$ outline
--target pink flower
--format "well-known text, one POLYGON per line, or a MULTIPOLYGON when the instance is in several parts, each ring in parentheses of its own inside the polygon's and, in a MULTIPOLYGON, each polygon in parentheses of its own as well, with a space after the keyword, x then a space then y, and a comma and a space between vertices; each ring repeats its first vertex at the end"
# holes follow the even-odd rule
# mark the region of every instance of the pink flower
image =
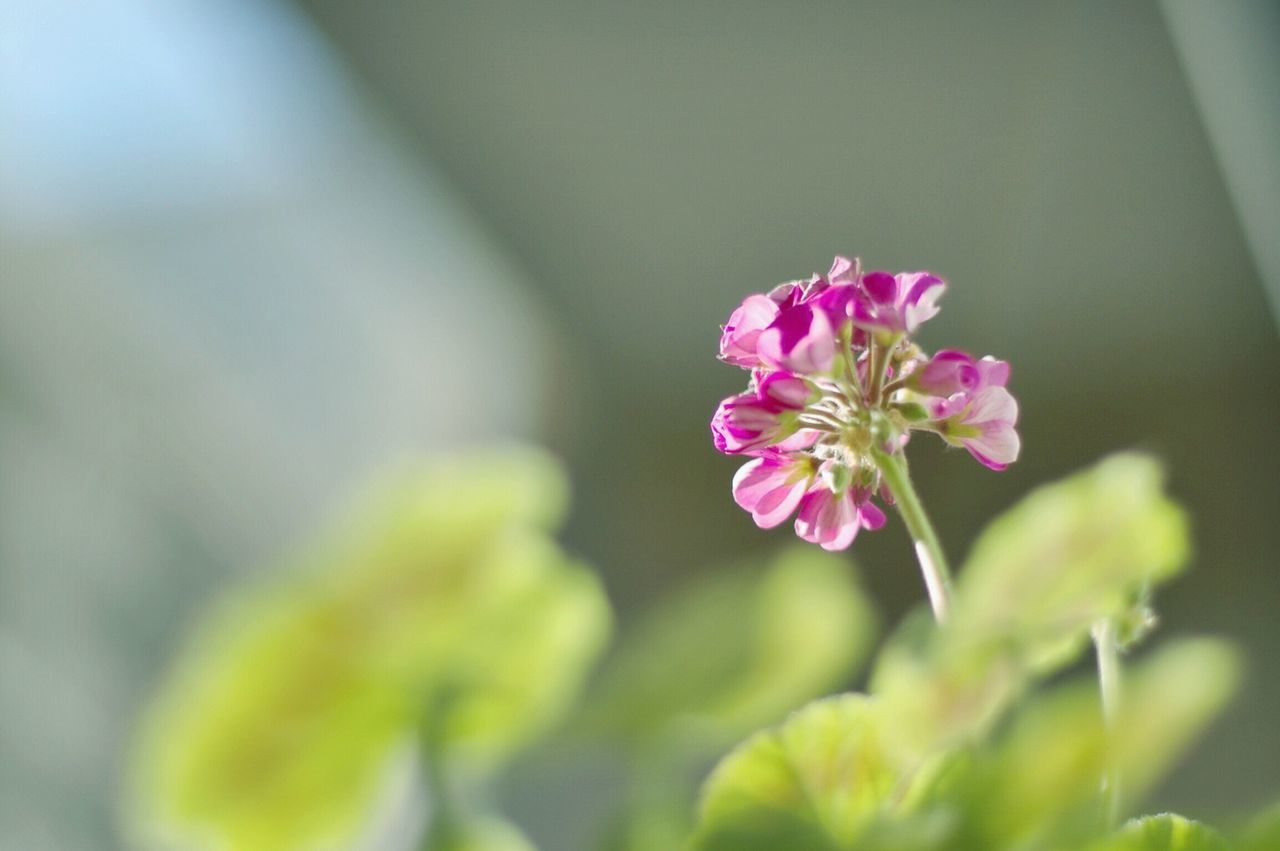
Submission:
POLYGON ((738 470, 733 479, 732 492, 736 503, 751 514, 759 528, 773 528, 787 519, 795 510, 814 478, 815 466, 812 458, 802 455, 790 455, 768 449, 759 457, 749 462, 738 470))
POLYGON ((714 444, 723 453, 752 456, 733 478, 733 498, 763 528, 774 528, 794 513, 798 536, 833 551, 848 547, 861 529, 879 529, 885 522, 884 512, 870 500, 878 490, 887 505, 894 497, 880 479, 892 456, 903 453, 913 430, 932 430, 949 443, 966 448, 980 463, 1000 471, 1019 457, 1018 405, 1008 391, 1009 364, 991 357, 976 359, 960 349, 940 350, 931 357, 909 338, 922 323, 934 316, 946 282, 929 272, 862 272, 859 260, 836 256, 827 274, 781 284, 766 294, 748 296, 729 318, 720 340, 720 359, 751 370, 748 391, 722 401, 711 422, 714 444))
POLYGON ((782 311, 774 322, 760 334, 757 340, 757 353, 766 366, 806 375, 816 375, 831 371, 836 351, 835 334, 826 312, 811 303, 801 303, 782 311))
POLYGON ((883 526, 886 518, 883 512, 868 500, 870 496, 851 487, 838 495, 824 486, 819 486, 807 492, 800 501, 795 527, 798 536, 827 550, 843 550, 850 546, 861 528, 876 530, 883 526))
POLYGON ((723 330, 720 342, 720 360, 747 368, 754 368, 761 365, 756 349, 759 336, 778 316, 779 304, 766 295, 752 295, 747 298, 730 316, 723 330))
MULTIPOLYGON (((799 429, 798 414, 817 398, 817 391, 802 378, 787 372, 768 373, 759 381, 755 390, 723 400, 713 417, 711 425, 715 447, 726 454, 738 454, 758 450, 794 437, 799 429)), ((805 436, 798 441, 806 446, 812 444, 813 440, 805 436)))
POLYGON ((947 286, 942 279, 928 272, 899 273, 895 275, 882 271, 873 271, 862 275, 860 282, 860 296, 853 304, 855 325, 868 331, 883 331, 895 334, 913 334, 920 324, 938 313, 936 302, 947 286))
MULTIPOLYGON (((719 358, 723 361, 749 369, 759 368, 763 365, 757 350, 759 337, 783 312, 815 298, 829 287, 827 280, 815 274, 808 280, 793 281, 781 284, 765 295, 751 295, 733 312, 722 329, 719 358)), ((848 275, 851 268, 856 275, 856 262, 837 257, 832 269, 833 274, 848 275)), ((782 358, 777 358, 773 365, 777 366, 782 358)))
POLYGON ((937 351, 923 368, 917 369, 910 377, 909 386, 918 392, 933 396, 948 397, 957 393, 973 393, 987 386, 1006 386, 1010 372, 1008 363, 989 356, 977 360, 963 351, 951 349, 937 351))
MULTIPOLYGON (((1015 428, 1018 415, 1018 403, 1005 387, 997 385, 983 387, 974 393, 959 393, 935 403, 932 413, 935 420, 934 427, 946 442, 966 448, 980 463, 994 470, 1002 470, 1017 459, 1020 449, 1020 439, 1015 428)), ((997 378, 1001 375, 998 369, 993 369, 997 378)), ((1007 368, 1003 374, 1007 380, 1007 368)))

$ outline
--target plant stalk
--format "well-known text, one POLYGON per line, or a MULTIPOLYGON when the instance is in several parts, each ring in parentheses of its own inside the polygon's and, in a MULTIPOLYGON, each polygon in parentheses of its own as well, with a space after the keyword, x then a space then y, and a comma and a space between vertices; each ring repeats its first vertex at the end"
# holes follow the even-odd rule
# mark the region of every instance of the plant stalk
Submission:
POLYGON ((940 624, 947 621, 951 607, 952 585, 950 571, 938 537, 911 482, 904 459, 901 455, 887 453, 877 447, 872 449, 871 453, 884 480, 894 498, 896 506, 912 539, 936 621, 940 624))
POLYGON ((1108 824, 1114 827, 1118 823, 1121 794, 1121 780, 1119 768, 1115 758, 1116 721, 1120 707, 1121 695, 1120 665, 1115 623, 1109 619, 1103 619, 1093 625, 1092 632, 1097 658, 1101 707, 1108 744, 1107 767, 1102 780, 1102 789, 1105 800, 1108 824))

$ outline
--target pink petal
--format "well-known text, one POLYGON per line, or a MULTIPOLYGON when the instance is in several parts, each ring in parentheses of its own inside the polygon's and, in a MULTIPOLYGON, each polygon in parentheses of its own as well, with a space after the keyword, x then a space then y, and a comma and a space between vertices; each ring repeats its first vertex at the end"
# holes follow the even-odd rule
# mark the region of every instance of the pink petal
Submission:
POLYGON ((963 421, 968 424, 978 424, 994 422, 1016 423, 1018 416, 1018 405, 1013 396, 1002 386, 985 387, 973 396, 968 409, 963 416, 963 421))
POLYGON ((754 521, 762 528, 771 528, 783 522, 795 509, 803 495, 808 482, 802 465, 786 460, 779 460, 775 455, 756 459, 743 466, 734 476, 732 488, 733 496, 738 505, 752 514, 754 521))
POLYGON ((851 260, 842 256, 836 256, 826 278, 832 286, 838 286, 856 283, 859 273, 859 263, 857 259, 851 260))
POLYGON ((814 374, 828 372, 834 360, 835 350, 834 333, 824 311, 816 309, 807 304, 797 306, 783 312, 758 338, 757 351, 763 361, 773 367, 801 374, 814 374))
POLYGON ((1007 386, 1010 374, 1010 367, 1008 363, 989 356, 985 356, 976 363, 980 374, 982 387, 993 386, 1007 386))
POLYGON ((979 370, 971 356, 959 350, 940 350, 912 379, 912 383, 923 392, 935 396, 949 396, 958 392, 974 390, 979 384, 981 379, 979 370))
POLYGON ((926 272, 899 274, 900 292, 905 293, 901 309, 906 333, 914 333, 920 324, 936 315, 939 309, 936 303, 945 291, 947 285, 941 278, 926 272))
POLYGON ((720 342, 720 357, 727 362, 748 368, 758 365, 759 361, 756 351, 759 335, 778 316, 778 305, 765 295, 751 295, 731 315, 723 331, 720 342))
POLYGON ((793 410, 803 409, 813 397, 815 399, 814 390, 810 384, 801 378, 788 372, 783 371, 769 374, 759 382, 758 393, 760 398, 793 410))
POLYGON ((861 525, 868 529, 873 531, 882 528, 886 521, 886 517, 883 511, 877 506, 869 501, 860 506, 859 510, 861 525))
POLYGON ((811 448, 822 436, 822 432, 815 429, 801 429, 791 436, 774 444, 773 447, 779 451, 798 451, 811 448))
POLYGON ((824 487, 808 492, 801 501, 795 527, 797 534, 803 539, 832 551, 845 549, 853 542, 859 528, 857 511, 848 492, 837 497, 824 487))
POLYGON ((964 445, 979 462, 995 470, 1001 470, 1018 459, 1020 451, 1020 438, 1012 424, 1004 421, 983 424, 980 435, 963 440, 964 445))
POLYGON ((874 304, 893 305, 897 302, 898 283, 894 276, 886 271, 877 270, 869 272, 862 276, 861 282, 863 290, 874 304))

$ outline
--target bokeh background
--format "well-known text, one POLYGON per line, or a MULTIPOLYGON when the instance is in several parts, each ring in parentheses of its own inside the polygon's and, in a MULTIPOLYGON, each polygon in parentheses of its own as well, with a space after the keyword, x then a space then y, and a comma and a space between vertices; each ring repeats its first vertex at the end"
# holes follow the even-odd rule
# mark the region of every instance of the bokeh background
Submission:
MULTIPOLYGON (((644 2, 342 2, 338 0, 2 0, 0 17, 0 848, 111 849, 121 754, 136 713, 195 613, 234 578, 262 571, 337 515, 371 477, 404 458, 515 437, 548 445, 568 462, 577 495, 565 543, 600 569, 622 621, 665 590, 723 560, 774 549, 789 533, 760 533, 728 497, 734 463, 711 450, 706 423, 718 399, 738 390, 742 375, 714 360, 719 325, 744 294, 826 269, 834 253, 860 254, 870 266, 934 269, 952 282, 940 315, 921 334, 926 347, 959 346, 1009 359, 1022 408, 1023 460, 1001 476, 920 439, 912 468, 954 558, 989 515, 1032 486, 1122 447, 1148 448, 1168 460, 1173 490, 1195 515, 1196 568, 1159 599, 1166 632, 1230 635, 1249 655, 1247 688, 1151 805, 1212 817, 1271 801, 1280 786, 1280 449, 1280 154, 1280 8, 1271 2, 1055 3, 644 2)), ((894 524, 855 547, 865 582, 891 622, 922 594, 901 529, 894 524)), ((552 836, 574 802, 552 795, 511 804, 535 836, 552 836)))

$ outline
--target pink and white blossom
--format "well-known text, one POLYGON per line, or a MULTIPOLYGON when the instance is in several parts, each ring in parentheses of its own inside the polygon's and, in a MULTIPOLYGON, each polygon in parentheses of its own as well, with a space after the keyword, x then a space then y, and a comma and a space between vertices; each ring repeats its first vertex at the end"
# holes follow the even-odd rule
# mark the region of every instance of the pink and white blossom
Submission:
POLYGON ((960 393, 935 403, 933 411, 935 429, 950 444, 965 447, 980 463, 994 470, 1003 470, 1017 459, 1020 451, 1020 439, 1016 430, 1016 424, 1019 412, 1017 402, 1004 386, 995 385, 983 388, 972 394, 960 393))
POLYGON ((853 488, 838 494, 824 487, 817 487, 807 492, 800 501, 795 527, 797 536, 830 551, 844 550, 851 545, 860 529, 876 530, 883 526, 886 518, 883 512, 864 495, 860 502, 853 488))
POLYGON ((936 302, 946 290, 946 283, 941 278, 928 272, 916 272, 892 274, 884 271, 872 271, 862 275, 860 281, 861 296, 854 304, 854 324, 865 330, 886 332, 894 334, 913 334, 921 324, 936 315, 939 309, 936 302))
POLYGON ((720 341, 720 360, 747 368, 754 368, 761 365, 756 349, 759 336, 778 316, 779 307, 777 302, 765 295, 751 295, 730 316, 728 322, 724 325, 720 341))
POLYGON ((885 504, 893 504, 894 495, 880 477, 904 451, 913 430, 933 431, 950 444, 964 447, 983 465, 1000 471, 1018 458, 1017 403, 1007 389, 1010 364, 989 356, 978 359, 959 349, 943 349, 930 356, 909 339, 922 323, 935 315, 946 282, 929 272, 862 272, 859 260, 837 256, 826 275, 784 283, 764 294, 748 296, 725 323, 720 342, 720 359, 752 371, 747 391, 722 401, 711 422, 714 443, 721 452, 751 457, 733 478, 733 497, 761 528, 774 528, 795 513, 795 531, 801 538, 833 551, 848 547, 862 529, 880 529, 886 516, 871 499, 878 493, 885 504))
POLYGON ((816 469, 812 458, 804 455, 783 453, 775 450, 765 450, 763 454, 741 467, 733 478, 732 493, 737 504, 749 513, 760 528, 772 528, 782 523, 793 513, 813 481, 816 469))
POLYGON ((945 349, 937 351, 928 362, 911 374, 908 384, 913 390, 930 396, 947 397, 957 393, 974 393, 988 386, 1006 386, 1010 372, 1008 363, 989 356, 976 360, 966 352, 954 349, 945 349))
POLYGON ((794 436, 800 428, 799 415, 818 395, 815 389, 802 378, 786 372, 775 372, 765 375, 758 383, 754 390, 723 400, 712 418, 711 425, 715 447, 726 454, 742 454, 780 443, 794 436))

